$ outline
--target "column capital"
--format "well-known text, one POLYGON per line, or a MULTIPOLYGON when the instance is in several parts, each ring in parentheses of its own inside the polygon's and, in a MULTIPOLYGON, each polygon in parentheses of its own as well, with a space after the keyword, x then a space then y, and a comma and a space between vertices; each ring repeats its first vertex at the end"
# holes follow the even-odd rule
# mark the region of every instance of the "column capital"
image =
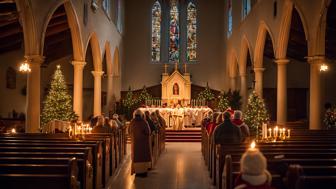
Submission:
POLYGON ((260 67, 258 68, 254 68, 254 71, 257 72, 261 72, 265 71, 265 68, 260 67))
POLYGON ((95 77, 100 77, 105 73, 102 71, 91 71, 92 75, 95 77))
POLYGON ((45 58, 44 56, 40 55, 25 55, 24 57, 27 61, 28 59, 28 62, 33 64, 37 63, 38 64, 42 64, 44 62, 45 58))
POLYGON ((73 66, 78 66, 83 67, 87 64, 86 63, 85 61, 80 61, 74 60, 71 62, 73 66))
POLYGON ((281 59, 275 59, 274 62, 278 65, 285 65, 289 63, 291 61, 288 59, 285 58, 281 59))
POLYGON ((311 64, 320 64, 320 63, 325 61, 326 59, 324 55, 317 55, 313 56, 308 56, 307 59, 308 63, 311 64))

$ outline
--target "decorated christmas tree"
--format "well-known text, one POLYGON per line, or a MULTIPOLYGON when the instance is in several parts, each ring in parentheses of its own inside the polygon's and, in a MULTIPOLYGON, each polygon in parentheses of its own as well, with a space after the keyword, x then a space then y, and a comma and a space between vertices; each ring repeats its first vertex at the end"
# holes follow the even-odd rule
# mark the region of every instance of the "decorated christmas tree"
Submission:
POLYGON ((74 120, 78 117, 73 110, 72 103, 72 98, 68 93, 67 87, 65 81, 60 65, 57 65, 56 71, 53 75, 49 92, 45 99, 43 103, 43 109, 41 117, 42 126, 53 120, 57 120, 68 121, 74 120))
POLYGON ((129 87, 129 89, 124 100, 123 99, 123 103, 124 107, 125 107, 129 109, 133 107, 136 103, 136 101, 133 97, 133 92, 131 91, 131 87, 129 87))
POLYGON ((225 96, 224 94, 220 96, 218 104, 218 109, 222 112, 223 112, 229 108, 229 102, 227 96, 225 96))
POLYGON ((210 101, 214 99, 215 97, 208 85, 208 82, 206 87, 203 91, 199 93, 197 99, 199 100, 203 100, 210 101))
POLYGON ((139 96, 138 97, 137 101, 139 105, 145 104, 147 100, 151 100, 152 98, 152 96, 147 92, 146 87, 147 86, 144 86, 139 96))
POLYGON ((250 128, 252 135, 259 136, 257 135, 261 134, 261 129, 262 123, 265 123, 269 121, 269 115, 265 105, 264 100, 257 95, 255 91, 253 91, 250 95, 249 97, 247 106, 246 111, 244 115, 244 121, 250 128))

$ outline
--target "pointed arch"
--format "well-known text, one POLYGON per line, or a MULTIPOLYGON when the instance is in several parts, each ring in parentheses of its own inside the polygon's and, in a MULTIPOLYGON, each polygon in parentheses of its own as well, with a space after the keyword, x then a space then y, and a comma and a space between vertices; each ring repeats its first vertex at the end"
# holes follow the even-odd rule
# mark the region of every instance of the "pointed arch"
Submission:
POLYGON ((290 32, 292 19, 295 10, 298 14, 304 30, 305 38, 307 41, 309 38, 309 32, 305 18, 302 12, 298 6, 297 5, 293 6, 293 2, 289 1, 286 1, 285 3, 283 15, 278 39, 277 50, 275 55, 277 59, 279 59, 286 58, 290 32))
POLYGON ((263 57, 266 38, 267 33, 268 33, 270 37, 272 42, 274 56, 275 54, 276 48, 273 47, 275 47, 274 45, 275 43, 273 35, 267 24, 263 21, 261 21, 259 27, 258 31, 256 44, 254 54, 254 68, 262 68, 263 66, 263 57))
POLYGON ((48 15, 44 23, 40 46, 41 45, 40 53, 43 55, 43 54, 45 39, 47 28, 52 17, 55 12, 60 6, 64 5, 65 10, 67 17, 67 21, 70 29, 72 41, 73 50, 73 54, 74 60, 81 61, 85 60, 85 55, 83 49, 82 36, 81 31, 79 26, 78 17, 75 11, 71 2, 69 1, 63 2, 65 1, 60 1, 59 3, 50 10, 49 9, 48 15))
POLYGON ((238 72, 238 63, 237 54, 235 50, 232 50, 230 54, 229 61, 229 77, 236 77, 238 72))
POLYGON ((119 51, 118 47, 116 47, 114 52, 113 59, 113 69, 112 67, 113 75, 116 76, 120 76, 120 68, 119 55, 119 51))
POLYGON ((244 34, 241 41, 241 47, 240 52, 238 65, 239 67, 239 74, 242 75, 246 74, 246 72, 247 62, 248 58, 251 60, 251 58, 252 57, 248 57, 248 53, 250 56, 254 56, 252 54, 251 46, 249 42, 247 36, 246 38, 246 34, 244 34))
POLYGON ((24 42, 24 49, 25 55, 37 55, 40 53, 40 49, 41 47, 38 41, 37 31, 35 19, 33 14, 32 13, 31 2, 29 1, 20 1, 16 0, 15 2, 16 4, 17 10, 20 14, 20 19, 22 23, 23 34, 24 42))
POLYGON ((94 71, 102 71, 102 56, 100 51, 100 47, 97 35, 94 31, 93 33, 90 34, 89 39, 86 45, 85 53, 85 55, 88 49, 89 43, 91 46, 91 47, 93 58, 93 63, 94 71))
POLYGON ((152 26, 151 30, 152 34, 151 33, 152 38, 151 45, 152 45, 151 58, 153 62, 159 62, 161 58, 161 36, 162 14, 162 10, 160 2, 158 0, 156 1, 155 1, 152 7, 152 18, 151 16, 152 22, 152 26))
POLYGON ((108 40, 105 44, 105 51, 106 63, 107 71, 106 69, 107 73, 105 74, 111 75, 112 73, 112 67, 113 65, 111 51, 110 43, 108 40))

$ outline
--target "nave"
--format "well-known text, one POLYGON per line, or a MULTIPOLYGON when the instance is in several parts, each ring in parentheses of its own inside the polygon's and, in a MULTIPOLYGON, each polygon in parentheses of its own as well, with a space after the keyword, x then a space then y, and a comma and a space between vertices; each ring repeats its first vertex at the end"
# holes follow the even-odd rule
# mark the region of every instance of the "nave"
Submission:
POLYGON ((213 189, 210 178, 201 153, 201 143, 167 143, 165 152, 162 153, 154 169, 148 172, 148 177, 140 177, 130 174, 131 168, 131 164, 129 152, 127 157, 120 170, 108 185, 108 189, 116 188, 121 189, 158 189, 156 188, 165 189, 213 189))

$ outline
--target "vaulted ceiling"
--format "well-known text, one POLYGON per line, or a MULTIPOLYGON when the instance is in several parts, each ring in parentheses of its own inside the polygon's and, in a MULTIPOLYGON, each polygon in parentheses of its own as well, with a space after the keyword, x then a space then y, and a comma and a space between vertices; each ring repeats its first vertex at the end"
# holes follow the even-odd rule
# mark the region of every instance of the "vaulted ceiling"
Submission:
MULTIPOLYGON (((60 6, 55 12, 52 17, 48 25, 47 30, 45 35, 44 52, 44 56, 46 57, 45 64, 46 65, 50 62, 68 55, 72 55, 72 45, 71 38, 70 29, 68 25, 67 18, 64 6, 60 6)), ((21 49, 24 48, 23 31, 21 24, 19 20, 19 13, 16 6, 14 0, 0 0, 0 54, 21 49)))

